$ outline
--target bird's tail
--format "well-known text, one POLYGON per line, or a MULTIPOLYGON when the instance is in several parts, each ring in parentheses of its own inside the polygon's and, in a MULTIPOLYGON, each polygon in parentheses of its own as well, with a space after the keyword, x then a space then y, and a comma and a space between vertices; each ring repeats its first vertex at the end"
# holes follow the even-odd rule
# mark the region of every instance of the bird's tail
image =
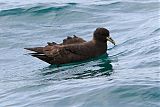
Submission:
POLYGON ((33 53, 30 54, 30 55, 37 58, 50 64, 51 64, 51 61, 49 57, 43 54, 33 53))
POLYGON ((51 64, 51 62, 50 58, 43 53, 43 48, 45 47, 37 47, 33 48, 23 48, 30 51, 37 52, 35 53, 29 53, 29 55, 30 55, 37 58, 50 64, 51 64))
POLYGON ((23 48, 27 50, 33 51, 39 54, 43 54, 43 47, 37 47, 33 48, 23 48))

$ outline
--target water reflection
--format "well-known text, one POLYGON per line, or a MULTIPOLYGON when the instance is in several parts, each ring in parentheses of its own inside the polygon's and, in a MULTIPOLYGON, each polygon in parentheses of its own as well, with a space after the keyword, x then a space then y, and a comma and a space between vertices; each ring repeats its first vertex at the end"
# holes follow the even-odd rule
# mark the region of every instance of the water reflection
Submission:
POLYGON ((57 67, 56 65, 52 65, 43 69, 40 70, 41 72, 40 76, 41 75, 42 75, 48 79, 57 80, 75 79, 79 79, 90 78, 101 76, 108 76, 112 74, 113 70, 111 63, 111 59, 109 58, 107 54, 106 54, 104 55, 103 55, 99 57, 85 61, 76 63, 61 65, 63 66, 57 67))

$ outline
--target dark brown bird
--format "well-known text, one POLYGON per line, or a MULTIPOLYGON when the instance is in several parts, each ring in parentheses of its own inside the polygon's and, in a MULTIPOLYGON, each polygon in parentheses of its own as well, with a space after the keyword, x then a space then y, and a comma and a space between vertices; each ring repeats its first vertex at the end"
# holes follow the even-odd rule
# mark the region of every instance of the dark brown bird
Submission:
POLYGON ((40 59, 50 64, 63 64, 80 61, 84 60, 98 56, 105 54, 107 50, 107 41, 109 41, 115 45, 115 44, 114 40, 110 37, 109 32, 107 29, 103 28, 98 28, 94 31, 93 35, 93 39, 92 40, 87 42, 81 38, 78 37, 74 35, 74 37, 67 37, 67 39, 65 39, 64 38, 63 43, 59 44, 52 42, 53 43, 48 42, 48 45, 44 47, 26 48, 25 49, 36 52, 31 54, 32 56, 40 59))

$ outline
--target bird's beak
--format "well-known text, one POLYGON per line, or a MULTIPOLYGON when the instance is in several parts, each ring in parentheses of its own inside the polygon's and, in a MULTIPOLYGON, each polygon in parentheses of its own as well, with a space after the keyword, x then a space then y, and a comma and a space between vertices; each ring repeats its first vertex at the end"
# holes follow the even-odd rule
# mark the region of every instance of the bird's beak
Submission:
POLYGON ((106 38, 107 40, 108 41, 109 41, 113 44, 115 45, 115 42, 110 36, 106 38))

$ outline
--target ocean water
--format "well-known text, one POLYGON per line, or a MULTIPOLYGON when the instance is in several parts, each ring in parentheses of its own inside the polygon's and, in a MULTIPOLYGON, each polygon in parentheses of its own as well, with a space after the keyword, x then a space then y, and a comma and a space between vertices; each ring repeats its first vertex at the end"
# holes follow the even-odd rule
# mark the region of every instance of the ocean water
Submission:
POLYGON ((29 0, 24 1, 20 0, 0 0, 0 107, 160 107, 160 21, 160 2, 157 0, 79 0, 29 0), (113 47, 111 44, 108 44, 108 58, 106 55, 80 63, 70 64, 57 68, 28 55, 28 51, 24 50, 24 47, 44 46, 48 41, 50 42, 54 41, 59 43, 67 36, 77 35, 87 40, 91 40, 93 31, 98 27, 104 27, 110 30, 112 38, 116 41, 117 45, 113 47))

